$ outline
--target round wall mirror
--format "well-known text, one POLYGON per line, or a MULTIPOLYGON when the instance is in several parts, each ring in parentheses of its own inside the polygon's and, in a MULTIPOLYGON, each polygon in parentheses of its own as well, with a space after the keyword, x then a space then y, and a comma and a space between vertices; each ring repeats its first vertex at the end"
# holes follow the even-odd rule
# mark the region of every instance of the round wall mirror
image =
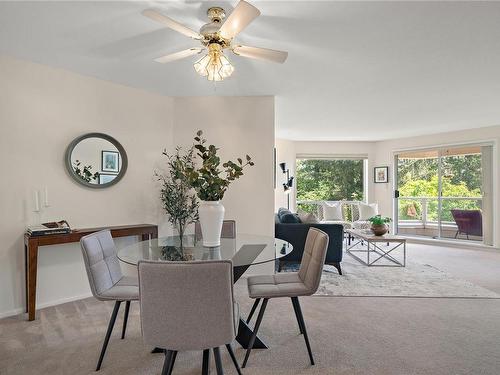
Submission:
POLYGON ((108 135, 100 133, 88 133, 77 138, 71 142, 66 151, 65 160, 66 167, 71 177, 79 184, 92 188, 103 188, 111 186, 115 184, 122 178, 126 171, 128 162, 127 156, 125 151, 121 144, 115 139, 108 135))

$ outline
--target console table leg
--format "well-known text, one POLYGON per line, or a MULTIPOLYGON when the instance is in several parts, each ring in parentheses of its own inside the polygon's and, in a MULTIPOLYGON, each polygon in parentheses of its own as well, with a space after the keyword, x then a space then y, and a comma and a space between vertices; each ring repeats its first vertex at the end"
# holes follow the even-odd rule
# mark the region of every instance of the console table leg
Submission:
POLYGON ((28 313, 29 298, 28 287, 28 255, 29 257, 28 251, 28 247, 26 243, 24 244, 25 266, 25 312, 28 313))
POLYGON ((36 293, 37 271, 37 264, 38 248, 38 244, 30 244, 28 247, 28 310, 28 320, 32 322, 35 318, 36 308, 36 293))

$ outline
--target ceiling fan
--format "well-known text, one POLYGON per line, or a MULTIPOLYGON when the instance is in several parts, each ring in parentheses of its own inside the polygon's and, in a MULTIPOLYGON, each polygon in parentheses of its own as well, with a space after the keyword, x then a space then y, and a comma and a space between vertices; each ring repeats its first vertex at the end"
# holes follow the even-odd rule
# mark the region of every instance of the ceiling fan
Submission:
POLYGON ((234 68, 224 54, 224 50, 229 49, 236 55, 279 63, 284 63, 288 56, 287 52, 241 45, 233 43, 233 39, 261 13, 257 8, 245 1, 241 0, 223 23, 226 16, 225 10, 220 7, 212 7, 208 9, 207 14, 210 22, 202 26, 199 33, 181 24, 153 9, 143 10, 143 15, 161 24, 178 32, 201 42, 202 47, 195 47, 158 58, 154 60, 162 64, 200 54, 206 51, 206 55, 194 63, 194 68, 197 73, 211 81, 221 81, 233 74, 234 68))

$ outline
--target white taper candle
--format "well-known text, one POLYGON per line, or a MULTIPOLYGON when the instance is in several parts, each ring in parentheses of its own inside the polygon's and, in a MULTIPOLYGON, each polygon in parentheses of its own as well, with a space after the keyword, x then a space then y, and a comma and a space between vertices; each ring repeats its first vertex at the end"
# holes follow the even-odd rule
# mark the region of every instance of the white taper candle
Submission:
POLYGON ((34 192, 34 210, 35 212, 39 212, 40 210, 39 191, 37 190, 36 190, 34 192))
POLYGON ((49 207, 49 198, 48 187, 45 187, 44 190, 44 205, 45 207, 49 207))

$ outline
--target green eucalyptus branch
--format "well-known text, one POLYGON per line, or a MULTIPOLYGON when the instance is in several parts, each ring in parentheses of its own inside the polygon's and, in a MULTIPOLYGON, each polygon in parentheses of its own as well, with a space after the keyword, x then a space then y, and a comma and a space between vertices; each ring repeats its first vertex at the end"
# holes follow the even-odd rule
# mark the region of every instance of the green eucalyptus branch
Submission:
POLYGON ((201 160, 201 165, 198 169, 194 166, 186 168, 185 173, 190 185, 195 189, 199 198, 205 201, 217 201, 222 199, 230 184, 237 179, 243 176, 243 170, 247 167, 254 166, 254 163, 249 155, 245 155, 245 163, 242 158, 238 158, 237 162, 229 161, 222 163, 222 170, 221 167, 221 160, 217 154, 218 148, 213 145, 207 145, 207 140, 202 137, 203 132, 199 130, 194 138, 195 142, 193 146, 197 153, 197 155, 201 160))

